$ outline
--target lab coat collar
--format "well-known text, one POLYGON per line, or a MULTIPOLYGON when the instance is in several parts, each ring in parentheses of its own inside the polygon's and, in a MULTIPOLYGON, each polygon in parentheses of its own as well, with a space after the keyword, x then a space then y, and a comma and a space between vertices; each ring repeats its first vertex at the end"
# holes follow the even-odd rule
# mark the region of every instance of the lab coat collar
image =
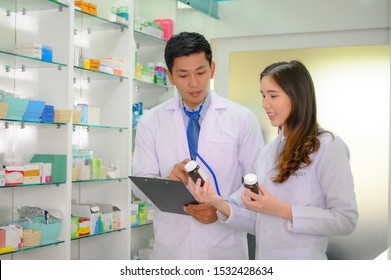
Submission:
MULTIPOLYGON (((209 107, 211 110, 212 108, 215 110, 223 109, 228 108, 226 104, 225 99, 216 94, 212 89, 210 89, 209 94, 211 95, 211 99, 209 107)), ((167 110, 181 111, 182 109, 180 105, 181 103, 181 96, 178 95, 176 98, 171 99, 168 103, 166 107, 166 111, 167 110)), ((205 112, 208 111, 207 109, 205 112)))
POLYGON ((267 146, 269 150, 268 155, 266 158, 270 162, 265 165, 270 166, 270 168, 267 172, 269 175, 274 177, 274 175, 276 168, 276 164, 278 160, 279 154, 281 150, 282 145, 285 140, 282 130, 281 130, 278 135, 276 139, 275 139, 267 146))
MULTIPOLYGON (((204 119, 201 126, 199 138, 200 140, 205 138, 212 133, 212 130, 218 118, 217 114, 219 110, 226 109, 227 105, 225 99, 219 96, 212 90, 210 90, 211 98, 209 107, 205 112, 204 119)), ((176 97, 167 102, 166 111, 173 111, 173 121, 175 124, 177 132, 177 135, 180 139, 180 143, 182 143, 182 148, 186 150, 190 159, 190 154, 186 134, 186 127, 183 116, 181 104, 181 96, 176 97)), ((202 154, 202 149, 203 141, 199 141, 198 151, 202 154)))

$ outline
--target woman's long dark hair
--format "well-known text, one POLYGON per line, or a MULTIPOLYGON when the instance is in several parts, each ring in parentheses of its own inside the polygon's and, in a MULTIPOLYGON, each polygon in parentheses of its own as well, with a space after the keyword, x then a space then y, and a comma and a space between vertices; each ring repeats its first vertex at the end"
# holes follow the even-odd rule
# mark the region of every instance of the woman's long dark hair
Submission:
MULTIPOLYGON (((273 180, 274 183, 281 183, 285 181, 300 168, 307 166, 311 163, 310 154, 315 152, 320 148, 320 143, 317 137, 320 133, 317 118, 317 111, 314 85, 310 74, 306 67, 301 62, 293 60, 289 62, 281 62, 275 63, 267 67, 260 75, 261 81, 264 76, 270 76, 285 92, 291 100, 292 107, 290 115, 284 125, 284 130, 287 134, 285 144, 279 156, 277 167, 279 171, 277 175, 273 180)), ((283 127, 279 127, 279 132, 282 128, 283 127)))

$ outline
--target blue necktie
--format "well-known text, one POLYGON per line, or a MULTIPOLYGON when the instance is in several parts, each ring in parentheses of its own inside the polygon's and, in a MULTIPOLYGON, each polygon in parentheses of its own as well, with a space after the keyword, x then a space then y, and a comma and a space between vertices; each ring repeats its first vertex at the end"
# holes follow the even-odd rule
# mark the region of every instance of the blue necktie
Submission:
POLYGON ((193 150, 197 151, 198 147, 198 140, 199 136, 200 126, 198 121, 200 116, 199 111, 195 112, 184 111, 186 112, 186 113, 189 117, 190 118, 187 130, 190 154, 192 160, 196 160, 196 154, 193 150))

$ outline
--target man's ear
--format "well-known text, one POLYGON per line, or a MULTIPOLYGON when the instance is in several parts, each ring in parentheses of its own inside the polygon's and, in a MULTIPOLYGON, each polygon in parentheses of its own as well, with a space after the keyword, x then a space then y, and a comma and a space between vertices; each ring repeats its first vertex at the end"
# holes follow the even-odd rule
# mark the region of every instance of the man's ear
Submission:
POLYGON ((215 63, 213 60, 211 63, 211 77, 209 78, 213 79, 214 78, 215 68, 215 63))
POLYGON ((165 69, 167 76, 172 86, 175 86, 175 83, 172 75, 170 71, 168 70, 170 69, 165 69))

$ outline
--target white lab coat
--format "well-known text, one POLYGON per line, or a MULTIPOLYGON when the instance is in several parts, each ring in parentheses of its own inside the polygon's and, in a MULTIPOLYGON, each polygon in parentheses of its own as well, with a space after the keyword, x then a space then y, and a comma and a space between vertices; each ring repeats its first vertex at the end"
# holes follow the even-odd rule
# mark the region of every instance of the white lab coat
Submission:
MULTIPOLYGON (((211 102, 201 125, 198 146, 198 152, 215 172, 218 182, 222 197, 226 198, 241 186, 242 175, 255 170, 255 161, 263 142, 260 126, 254 114, 247 108, 221 97, 210 91, 211 97, 211 102)), ((190 216, 163 212, 155 209, 154 220, 153 224, 154 228, 155 240, 153 254, 153 259, 248 259, 246 235, 243 231, 230 228, 218 222, 206 225, 199 222, 190 216)), ((136 142, 133 163, 133 175, 138 176, 152 176, 167 177, 175 164, 190 157, 184 121, 178 96, 148 111, 140 120, 136 134, 136 142)), ((212 184, 214 184, 212 175, 197 157, 197 162, 206 173, 212 184)), ((141 199, 147 199, 133 184, 133 191, 141 199)))
POLYGON ((277 185, 272 182, 272 178, 277 174, 276 163, 282 137, 281 132, 276 140, 263 148, 257 163, 257 174, 258 180, 270 194, 281 201, 292 205, 293 224, 277 217, 254 212, 244 209, 244 205, 238 196, 243 192, 239 191, 231 197, 238 205, 231 205, 231 216, 225 221, 221 214, 219 216, 223 222, 235 228, 242 228, 256 235, 256 259, 327 259, 326 254, 329 237, 333 235, 343 235, 350 234, 355 228, 358 216, 353 179, 349 163, 350 153, 348 148, 338 135, 333 138, 329 133, 321 134, 319 138, 321 145, 319 150, 310 156, 312 163, 307 167, 300 169, 284 183, 277 185))

